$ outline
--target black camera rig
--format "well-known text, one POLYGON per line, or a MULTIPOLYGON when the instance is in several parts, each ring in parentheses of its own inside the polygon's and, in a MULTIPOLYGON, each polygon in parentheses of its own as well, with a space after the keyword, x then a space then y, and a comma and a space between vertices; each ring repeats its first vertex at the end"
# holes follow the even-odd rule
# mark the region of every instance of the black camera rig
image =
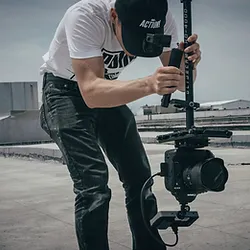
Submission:
MULTIPOLYGON (((171 95, 164 95, 161 103, 162 107, 167 107, 171 104, 177 107, 185 109, 186 113, 186 129, 174 131, 173 133, 157 136, 158 143, 163 143, 173 141, 175 142, 175 149, 169 150, 165 152, 165 162, 161 163, 161 171, 147 180, 142 189, 141 194, 141 204, 142 214, 146 225, 152 236, 160 243, 171 247, 177 245, 178 241, 178 227, 190 227, 199 217, 198 211, 190 211, 188 204, 194 201, 198 194, 204 193, 209 191, 216 192, 220 192, 225 189, 225 185, 228 179, 228 172, 224 165, 224 161, 220 158, 216 158, 212 152, 203 148, 209 146, 209 137, 226 138, 230 138, 233 132, 226 130, 210 130, 200 127, 194 126, 194 112, 201 104, 194 102, 193 73, 194 68, 192 62, 188 60, 189 54, 177 49, 172 49, 169 66, 180 67, 183 54, 185 61, 185 81, 186 87, 185 96, 185 100, 171 99, 171 95), (180 205, 180 211, 162 211, 157 213, 150 221, 150 226, 161 230, 171 227, 176 235, 176 241, 174 245, 166 244, 162 241, 157 239, 146 222, 144 215, 144 192, 153 185, 153 178, 156 176, 162 176, 165 180, 165 187, 176 199, 180 205)), ((180 0, 183 4, 184 28, 184 38, 185 48, 191 45, 187 39, 192 35, 191 0, 180 0)), ((164 40, 169 42, 169 39, 164 40)))

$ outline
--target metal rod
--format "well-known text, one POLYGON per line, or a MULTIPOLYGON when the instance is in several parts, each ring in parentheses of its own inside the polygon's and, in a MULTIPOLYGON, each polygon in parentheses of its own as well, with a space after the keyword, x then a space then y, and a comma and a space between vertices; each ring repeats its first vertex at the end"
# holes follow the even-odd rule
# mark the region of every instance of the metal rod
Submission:
MULTIPOLYGON (((187 108, 186 109, 186 125, 187 129, 193 128, 194 126, 194 98, 193 77, 193 64, 192 62, 188 60, 189 53, 185 53, 185 75, 186 91, 185 95, 186 95, 187 108)), ((191 1, 193 0, 181 0, 181 3, 183 3, 183 8, 184 34, 184 38, 185 48, 186 48, 192 44, 187 41, 192 34, 192 20, 191 1)))

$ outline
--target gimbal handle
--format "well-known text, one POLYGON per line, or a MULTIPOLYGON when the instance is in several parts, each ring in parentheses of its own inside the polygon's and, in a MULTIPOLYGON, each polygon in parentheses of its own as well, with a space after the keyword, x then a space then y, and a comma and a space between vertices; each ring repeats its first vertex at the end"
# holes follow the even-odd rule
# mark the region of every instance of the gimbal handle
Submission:
MULTIPOLYGON (((180 66, 182 59, 183 55, 183 51, 179 49, 174 48, 173 50, 172 48, 170 59, 168 66, 173 66, 179 68, 180 68, 180 66)), ((161 101, 161 105, 162 107, 166 107, 167 108, 169 106, 171 97, 171 94, 168 94, 164 95, 161 101)))

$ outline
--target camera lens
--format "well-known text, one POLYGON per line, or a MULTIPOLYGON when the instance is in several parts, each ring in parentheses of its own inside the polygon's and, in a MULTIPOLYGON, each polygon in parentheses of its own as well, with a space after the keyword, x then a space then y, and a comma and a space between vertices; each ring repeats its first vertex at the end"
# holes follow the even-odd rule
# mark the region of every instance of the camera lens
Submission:
POLYGON ((199 193, 210 191, 217 191, 215 192, 223 191, 225 187, 225 185, 228 179, 228 172, 224 165, 224 163, 222 159, 216 158, 210 158, 203 162, 199 162, 199 163, 192 167, 190 167, 184 170, 183 175, 183 179, 186 186, 193 191, 198 194, 199 193))
POLYGON ((224 165, 224 161, 218 158, 212 158, 214 159, 210 159, 203 164, 201 170, 201 179, 202 183, 208 190, 215 191, 222 191, 224 188, 224 186, 228 179, 228 172, 224 165))

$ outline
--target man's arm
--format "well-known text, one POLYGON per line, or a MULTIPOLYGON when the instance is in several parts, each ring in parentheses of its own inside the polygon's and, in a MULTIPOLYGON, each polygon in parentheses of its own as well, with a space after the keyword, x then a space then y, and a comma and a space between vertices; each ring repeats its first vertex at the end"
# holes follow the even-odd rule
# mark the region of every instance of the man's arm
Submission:
POLYGON ((75 72, 80 91, 86 103, 90 108, 113 107, 123 105, 129 103, 138 99, 154 93, 154 91, 149 82, 151 77, 147 77, 140 79, 128 81, 108 80, 104 79, 104 65, 102 57, 93 57, 95 58, 83 59, 72 59, 72 64, 74 72, 75 72))
POLYGON ((182 74, 180 70, 174 67, 159 67, 154 74, 143 78, 129 81, 111 80, 103 79, 104 71, 103 57, 92 57, 94 58, 82 59, 72 59, 72 64, 77 80, 81 94, 89 108, 100 108, 120 106, 131 102, 152 94, 157 94, 161 95, 173 93, 179 85, 181 74, 182 74))

